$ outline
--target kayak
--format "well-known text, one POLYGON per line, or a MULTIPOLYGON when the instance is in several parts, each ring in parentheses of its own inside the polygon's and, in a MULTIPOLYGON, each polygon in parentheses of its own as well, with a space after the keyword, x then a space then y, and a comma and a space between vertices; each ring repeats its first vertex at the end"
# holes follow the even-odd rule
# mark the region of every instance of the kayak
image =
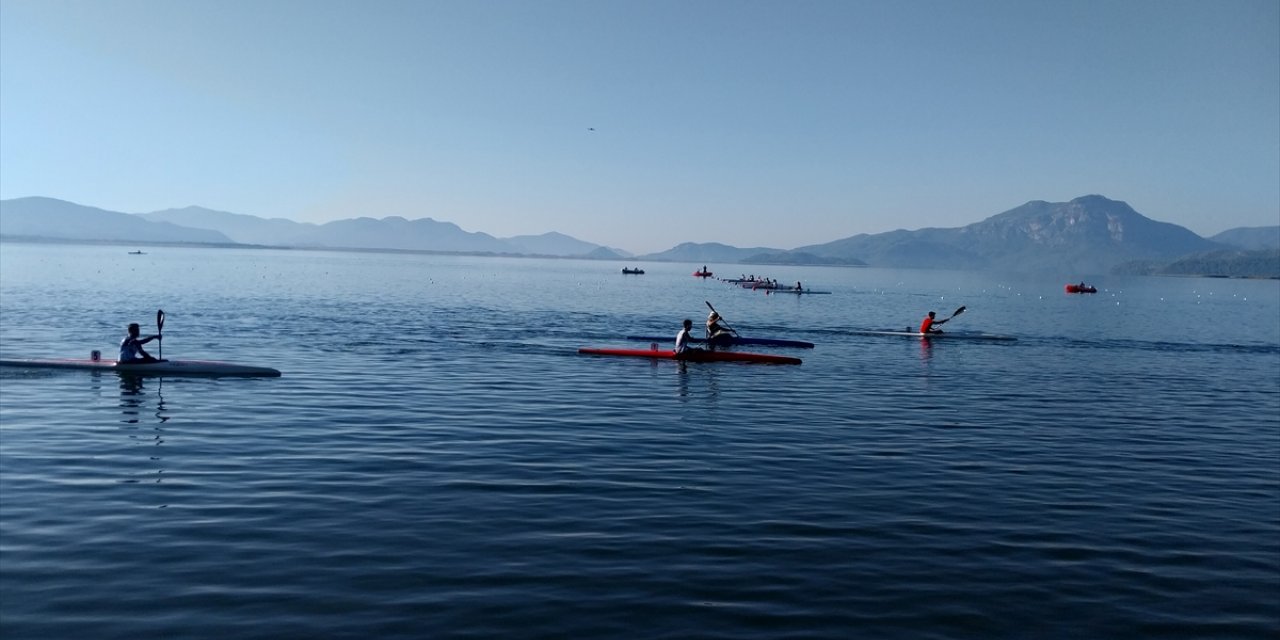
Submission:
POLYGON ((1097 291, 1096 287, 1090 286, 1086 286, 1082 287, 1076 284, 1066 284, 1065 289, 1066 293, 1096 293, 1097 291))
POLYGON ((923 334, 917 331, 911 331, 907 330, 899 331, 883 330, 885 331, 854 331, 854 335, 895 336, 934 339, 960 339, 1002 341, 1016 341, 1015 337, 1003 335, 974 332, 950 332, 923 334))
POLYGON ((630 274, 641 275, 645 273, 643 269, 633 269, 623 268, 622 271, 623 274, 630 274))
POLYGON ((790 289, 784 289, 780 288, 776 289, 765 288, 755 289, 757 290, 761 290, 768 294, 769 293, 807 294, 831 294, 831 291, 817 291, 809 289, 804 290, 790 289))
MULTIPOLYGON (((814 344, 809 342, 780 339, 736 337, 737 336, 717 338, 716 345, 755 345, 806 348, 814 348, 814 344)), ((662 343, 674 343, 674 337, 632 336, 626 336, 626 340, 662 343)), ((698 343, 706 343, 706 338, 690 338, 691 342, 698 343)))
POLYGON ((1 359, 0 367, 8 367, 32 369, 67 369, 111 371, 123 374, 153 376, 244 376, 277 377, 281 375, 281 371, 271 368, 212 361, 178 360, 166 360, 150 363, 120 364, 113 360, 69 359, 1 359))
POLYGON ((634 357, 702 362, 719 362, 726 361, 773 364, 801 364, 801 359, 792 357, 765 354, 725 351, 689 351, 678 358, 673 350, 641 349, 618 349, 580 348, 577 352, 581 354, 594 355, 634 357))
POLYGON ((712 277, 713 273, 709 271, 695 271, 692 275, 696 277, 700 277, 705 278, 712 277))

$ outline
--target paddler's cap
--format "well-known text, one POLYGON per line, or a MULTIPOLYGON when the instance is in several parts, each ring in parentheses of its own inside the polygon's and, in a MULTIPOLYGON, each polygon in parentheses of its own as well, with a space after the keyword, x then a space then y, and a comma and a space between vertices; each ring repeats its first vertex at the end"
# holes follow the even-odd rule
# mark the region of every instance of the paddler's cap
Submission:
POLYGON ((719 318, 718 314, 714 311, 709 314, 708 319, 710 320, 714 320, 719 318))

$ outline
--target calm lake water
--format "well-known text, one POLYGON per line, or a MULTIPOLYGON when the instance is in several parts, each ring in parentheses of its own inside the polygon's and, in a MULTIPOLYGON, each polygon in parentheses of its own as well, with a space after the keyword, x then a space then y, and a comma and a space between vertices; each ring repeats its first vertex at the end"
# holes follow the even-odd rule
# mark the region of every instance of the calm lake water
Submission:
POLYGON ((0 635, 6 638, 1119 638, 1166 637, 1275 638, 1280 630, 1280 281, 1088 277, 1097 295, 1066 295, 1060 280, 963 272, 707 265, 719 275, 763 274, 833 292, 822 296, 767 295, 689 276, 700 264, 642 264, 645 276, 622 276, 622 263, 369 253, 169 248, 0 244, 0 356, 85 358, 92 348, 111 355, 130 321, 152 328, 157 307, 166 310, 164 357, 262 364, 285 372, 277 379, 131 378, 93 372, 0 370, 0 635), (695 364, 578 355, 578 346, 645 347, 624 335, 674 335, 684 317, 704 321, 709 300, 742 335, 814 341, 813 350, 750 349, 802 357, 802 366, 695 364), (906 327, 933 309, 945 317, 962 304, 968 310, 944 328, 1014 335, 1006 343, 855 335, 854 330, 906 327))

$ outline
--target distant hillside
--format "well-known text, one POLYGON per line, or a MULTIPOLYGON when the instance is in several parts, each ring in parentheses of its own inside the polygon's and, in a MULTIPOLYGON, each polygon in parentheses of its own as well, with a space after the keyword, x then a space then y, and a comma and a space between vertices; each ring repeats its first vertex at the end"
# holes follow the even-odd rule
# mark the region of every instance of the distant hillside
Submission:
POLYGON ((1112 272, 1121 275, 1168 275, 1258 278, 1280 278, 1280 248, 1252 250, 1229 249, 1198 253, 1170 261, 1135 261, 1118 265, 1112 272))
POLYGON ((411 220, 396 216, 378 219, 363 217, 340 220, 324 224, 300 223, 281 218, 269 219, 194 206, 137 214, 109 211, 49 198, 21 198, 0 202, 0 234, 9 238, 24 237, 57 240, 149 242, 236 243, 274 246, 406 250, 509 254, 527 254, 604 259, 618 259, 629 254, 553 232, 537 236, 523 236, 503 241, 486 233, 464 231, 455 224, 426 218, 411 220))
POLYGON ((425 218, 410 220, 400 216, 351 218, 322 224, 300 223, 280 218, 268 219, 192 206, 140 214, 115 212, 48 198, 23 198, 0 201, 0 234, 8 239, 24 237, 57 240, 144 242, 239 243, 273 246, 434 251, 682 262, 699 265, 734 264, 839 265, 981 270, 986 269, 1099 275, 1117 269, 1128 272, 1179 273, 1270 274, 1269 254, 1241 253, 1242 249, 1274 249, 1280 246, 1280 226, 1232 229, 1207 240, 1182 227, 1145 218, 1125 203, 1093 194, 1062 203, 1035 201, 959 228, 929 228, 859 235, 791 250, 762 247, 740 248, 718 243, 683 243, 666 251, 635 257, 624 251, 585 242, 557 232, 500 239, 486 233, 465 231, 454 223, 425 218))
POLYGON ((1168 259, 1222 247, 1182 227, 1145 218, 1123 202, 1095 195, 1078 198, 1066 203, 1031 202, 963 228, 903 230, 871 235, 864 234, 824 244, 795 249, 824 257, 859 258, 874 266, 1022 270, 1049 272, 1106 273, 1119 264, 1133 260, 1168 259))
MULTIPOLYGON (((549 255, 563 257, 592 255, 603 247, 556 232, 500 239, 485 233, 466 232, 454 224, 426 218, 411 220, 396 216, 377 219, 366 217, 346 219, 323 224, 300 223, 280 218, 265 219, 255 216, 218 211, 197 207, 185 207, 137 215, 150 220, 162 220, 194 228, 217 230, 238 242, 282 246, 346 247, 350 248, 446 251, 549 255)), ((626 253, 616 251, 605 256, 613 259, 626 253)))
POLYGON ((632 257, 629 253, 624 254, 606 247, 600 247, 580 257, 591 259, 616 260, 632 257))
POLYGON ((465 232, 453 223, 435 221, 430 218, 411 220, 396 216, 379 219, 364 217, 340 220, 322 224, 300 223, 285 219, 265 219, 254 216, 212 210, 199 207, 180 208, 138 215, 149 220, 164 220, 198 228, 217 230, 238 242, 282 246, 298 246, 348 248, 508 253, 521 253, 517 247, 486 234, 465 232))
POLYGON ((213 210, 195 206, 176 209, 170 209, 148 213, 134 214, 144 219, 157 222, 167 222, 190 228, 218 231, 237 243, 268 245, 292 245, 298 237, 313 230, 317 225, 297 222, 281 218, 264 219, 256 216, 213 210))
POLYGON ((771 254, 784 253, 784 250, 759 247, 744 249, 718 243, 683 243, 667 251, 645 255, 637 258, 643 260, 711 263, 739 263, 752 256, 763 254, 771 254))
POLYGON ((127 213, 114 212, 55 199, 40 197, 28 197, 0 201, 0 236, 93 241, 148 242, 178 242, 224 244, 234 243, 229 237, 216 231, 189 228, 166 222, 152 222, 127 213))
POLYGON ((411 220, 396 216, 379 219, 364 217, 334 221, 317 226, 296 237, 293 243, 299 246, 313 246, 345 248, 414 250, 466 252, 487 252, 503 254, 521 253, 516 247, 485 233, 473 233, 464 231, 452 223, 436 221, 430 218, 411 220))
POLYGON ((1210 240, 1223 244, 1245 249, 1259 249, 1280 248, 1280 226, 1269 226, 1265 227, 1241 227, 1228 230, 1211 237, 1210 240))
POLYGON ((503 241, 513 246, 522 253, 566 257, 578 257, 595 255, 598 250, 603 249, 610 251, 615 255, 630 255, 621 250, 605 248, 593 243, 582 241, 567 235, 556 232, 549 232, 539 235, 524 235, 504 238, 503 241))
POLYGON ((866 263, 855 258, 841 258, 823 257, 808 253, 796 251, 766 253, 753 255, 741 260, 741 263, 765 265, 818 265, 841 266, 866 266, 866 263))
POLYGON ((944 269, 981 269, 989 266, 989 261, 971 249, 952 245, 955 229, 938 229, 928 228, 915 231, 899 230, 877 234, 862 234, 824 244, 798 248, 793 251, 831 258, 858 260, 873 266, 881 266, 944 269))

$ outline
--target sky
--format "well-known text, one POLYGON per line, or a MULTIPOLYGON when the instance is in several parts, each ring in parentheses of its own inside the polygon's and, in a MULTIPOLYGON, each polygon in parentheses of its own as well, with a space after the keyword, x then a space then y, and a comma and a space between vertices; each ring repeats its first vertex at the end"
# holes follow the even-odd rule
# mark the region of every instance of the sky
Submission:
POLYGON ((864 233, 967 225, 1034 200, 1061 202, 1093 193, 1128 202, 1141 214, 1209 236, 1232 227, 1280 225, 1280 3, 1275 0, 645 0, 0 0, 0 199, 42 195, 134 214, 188 205, 313 223, 362 216, 429 217, 500 237, 553 231, 637 253, 662 251, 685 241, 789 249, 864 233))

